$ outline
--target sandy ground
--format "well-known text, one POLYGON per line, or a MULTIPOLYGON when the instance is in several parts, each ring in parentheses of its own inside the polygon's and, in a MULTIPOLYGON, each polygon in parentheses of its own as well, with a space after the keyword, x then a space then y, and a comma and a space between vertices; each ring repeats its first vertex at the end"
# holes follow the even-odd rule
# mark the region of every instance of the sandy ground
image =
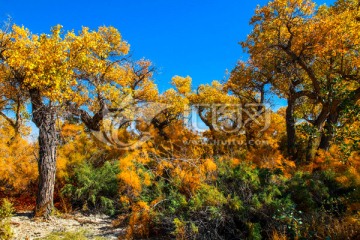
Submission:
POLYGON ((112 219, 105 215, 94 215, 86 216, 79 214, 63 215, 59 217, 52 217, 48 220, 35 220, 31 218, 31 212, 25 212, 23 213, 17 213, 11 220, 12 227, 15 237, 14 239, 22 239, 31 240, 45 237, 53 232, 57 232, 68 231, 72 232, 81 231, 85 231, 88 238, 91 239, 95 237, 103 237, 107 239, 118 239, 118 236, 122 234, 124 230, 120 228, 113 228, 111 223, 112 219))

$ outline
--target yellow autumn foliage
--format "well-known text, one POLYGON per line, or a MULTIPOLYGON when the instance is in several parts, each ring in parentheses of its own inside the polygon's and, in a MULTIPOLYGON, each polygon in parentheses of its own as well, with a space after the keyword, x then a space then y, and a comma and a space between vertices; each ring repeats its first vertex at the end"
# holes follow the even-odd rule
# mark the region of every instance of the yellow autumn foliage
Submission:
POLYGON ((13 140, 14 133, 14 129, 5 122, 0 119, 0 136, 1 140, 0 145, 0 190, 7 194, 9 190, 13 194, 19 193, 26 190, 31 183, 36 184, 38 174, 37 169, 37 145, 35 142, 31 142, 19 136, 13 140))

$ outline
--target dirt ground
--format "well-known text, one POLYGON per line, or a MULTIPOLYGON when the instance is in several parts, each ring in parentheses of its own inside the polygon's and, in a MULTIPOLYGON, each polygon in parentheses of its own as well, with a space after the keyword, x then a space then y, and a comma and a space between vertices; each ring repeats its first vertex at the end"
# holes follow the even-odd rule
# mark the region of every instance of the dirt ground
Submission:
POLYGON ((23 212, 21 213, 17 213, 11 220, 11 224, 14 235, 14 239, 29 240, 41 238, 45 237, 54 232, 72 232, 85 231, 88 238, 91 239, 97 237, 103 237, 107 239, 117 239, 122 234, 124 230, 120 228, 113 228, 111 223, 112 219, 105 215, 92 215, 86 216, 78 213, 69 215, 53 216, 48 220, 35 220, 31 218, 31 212, 23 212))

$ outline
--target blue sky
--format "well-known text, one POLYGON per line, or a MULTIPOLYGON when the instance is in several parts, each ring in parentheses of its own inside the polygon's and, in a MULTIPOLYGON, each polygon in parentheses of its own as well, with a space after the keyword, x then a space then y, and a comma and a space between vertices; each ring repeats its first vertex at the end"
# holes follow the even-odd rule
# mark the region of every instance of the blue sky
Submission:
MULTIPOLYGON (((257 5, 265 5, 268 0, 253 0, 249 1, 233 0, 137 0, 100 1, 66 0, 53 2, 45 1, 0 0, 0 20, 4 21, 10 16, 15 24, 22 25, 28 28, 34 33, 47 33, 53 25, 62 24, 65 30, 79 30, 83 25, 95 30, 99 26, 113 26, 119 29, 124 39, 130 43, 132 55, 134 59, 146 58, 152 61, 158 70, 155 79, 161 92, 170 87, 171 78, 175 75, 185 76, 189 75, 193 78, 194 88, 203 83, 209 83, 213 80, 221 80, 225 78, 226 69, 231 70, 239 59, 246 60, 247 56, 243 52, 238 42, 246 39, 247 34, 252 30, 248 23, 257 5)), ((275 109, 285 104, 284 100, 275 99, 275 109)), ((334 0, 317 0, 318 4, 331 4, 334 0)))
MULTIPOLYGON (((81 0, 43 1, 0 0, 0 21, 4 21, 10 16, 13 22, 19 25, 23 25, 28 28, 34 33, 48 33, 51 27, 59 24, 63 25, 65 30, 79 30, 83 25, 96 30, 100 25, 113 26, 119 29, 124 39, 130 43, 132 55, 134 59, 146 58, 152 61, 157 70, 155 80, 161 92, 170 87, 171 78, 175 75, 185 76, 190 75, 193 79, 194 89, 200 84, 209 83, 213 80, 223 80, 227 69, 231 70, 239 59, 246 60, 247 56, 243 52, 238 42, 245 40, 247 35, 252 30, 249 21, 257 5, 266 5, 267 0, 244 1, 240 0, 154 0, 139 0, 97 1, 91 0, 85 1, 81 0)), ((285 105, 285 101, 274 97, 274 110, 285 105)), ((334 0, 317 0, 318 4, 332 4, 334 0)), ((34 127, 34 135, 37 135, 34 127)))
MULTIPOLYGON (((0 20, 6 20, 7 16, 11 16, 14 23, 25 26, 35 33, 49 32, 50 27, 60 23, 67 30, 79 30, 83 25, 95 29, 101 25, 113 26, 119 29, 123 36, 130 44, 134 60, 144 57, 153 62, 157 69, 155 79, 161 91, 168 88, 172 76, 177 75, 185 76, 190 75, 193 79, 195 88, 198 84, 224 79, 226 69, 232 70, 238 59, 247 59, 238 42, 246 39, 247 34, 252 30, 248 23, 257 5, 263 5, 268 2, 264 0, 241 1, 237 0, 156 0, 114 1, 103 0, 73 1, 65 0, 53 2, 47 1, 0 0, 0 20)), ((326 2, 331 3, 333 0, 323 1, 316 1, 320 4, 326 2)))
POLYGON ((170 0, 106 1, 58 1, 54 4, 49 1, 26 1, 0 0, 1 5, 0 15, 2 19, 6 19, 7 15, 11 16, 16 24, 23 25, 35 33, 48 32, 51 26, 58 24, 63 25, 65 29, 69 30, 73 29, 78 30, 84 25, 94 29, 102 25, 110 25, 119 29, 125 39, 130 43, 133 56, 136 59, 144 57, 151 60, 157 69, 156 81, 161 91, 168 88, 172 75, 189 75, 193 78, 195 86, 201 83, 210 82, 215 79, 222 80, 226 69, 231 69, 242 55, 242 51, 237 42, 244 39, 251 29, 248 22, 257 4, 264 4, 268 1, 228 1, 200 0, 174 1, 170 0))

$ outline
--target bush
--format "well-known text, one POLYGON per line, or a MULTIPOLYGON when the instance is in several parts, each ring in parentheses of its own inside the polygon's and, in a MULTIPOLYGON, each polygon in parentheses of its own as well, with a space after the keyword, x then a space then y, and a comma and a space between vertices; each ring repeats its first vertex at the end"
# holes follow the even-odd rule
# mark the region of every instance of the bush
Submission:
MULTIPOLYGON (((85 240, 89 239, 87 236, 87 232, 82 230, 78 231, 70 232, 60 232, 52 233, 46 237, 40 239, 45 240, 85 240)), ((105 240, 105 238, 100 237, 96 237, 91 239, 98 240, 105 240)))
POLYGON ((331 171, 310 172, 296 172, 292 178, 287 183, 287 188, 286 193, 289 194, 299 210, 307 213, 311 213, 320 209, 330 214, 335 214, 339 216, 346 212, 346 206, 352 202, 356 202, 358 198, 357 196, 359 189, 357 185, 345 186, 336 181, 336 174, 331 171))
POLYGON ((103 166, 96 168, 88 163, 82 163, 75 168, 74 175, 67 179, 64 187, 61 192, 67 199, 69 199, 74 207, 80 208, 84 211, 92 210, 108 214, 109 215, 114 215, 116 211, 116 207, 119 199, 118 192, 118 179, 117 177, 119 170, 117 162, 105 162, 103 166))
POLYGON ((227 238, 238 239, 254 239, 269 238, 273 230, 283 230, 285 227, 286 231, 291 230, 291 221, 284 220, 279 213, 289 212, 293 212, 294 204, 284 192, 286 188, 286 179, 280 170, 271 170, 263 168, 258 168, 247 163, 240 163, 235 166, 228 164, 228 160, 217 163, 219 166, 219 173, 217 183, 218 189, 227 197, 228 201, 224 208, 224 213, 228 223, 224 225, 218 231, 223 232, 227 238))
POLYGON ((355 240, 359 239, 360 233, 360 221, 356 217, 350 216, 338 218, 334 216, 327 214, 317 214, 316 216, 312 216, 311 223, 313 224, 309 224, 307 231, 303 231, 304 238, 311 239, 321 239, 342 240, 355 240))
POLYGON ((11 228, 10 220, 13 215, 14 210, 13 207, 12 203, 6 199, 3 199, 0 209, 0 239, 5 239, 3 240, 11 239, 13 235, 11 228))
POLYGON ((248 162, 225 158, 214 160, 207 160, 196 162, 187 161, 157 162, 148 161, 144 164, 139 163, 131 165, 133 174, 140 173, 137 180, 141 183, 144 175, 150 176, 150 184, 143 184, 134 191, 136 185, 129 181, 122 181, 119 188, 123 191, 121 197, 124 209, 128 211, 128 238, 166 237, 172 236, 178 239, 317 239, 316 236, 329 237, 336 239, 344 239, 346 232, 354 237, 358 232, 359 222, 353 217, 347 216, 347 206, 358 201, 356 186, 352 186, 352 192, 349 187, 344 187, 335 180, 336 175, 326 171, 316 172, 296 172, 291 175, 283 173, 283 169, 276 168, 272 169, 263 168, 248 162), (337 227, 326 227, 326 222, 331 222, 335 226, 342 219, 348 220, 337 227))
MULTIPOLYGON (((152 236, 173 236, 178 239, 254 239, 269 238, 273 233, 274 229, 282 232, 284 229, 290 234, 295 236, 298 231, 296 224, 297 216, 293 216, 295 206, 288 195, 284 194, 286 187, 286 180, 281 171, 257 168, 247 163, 240 163, 236 164, 230 159, 218 159, 220 160, 199 162, 199 168, 188 166, 184 162, 167 164, 157 177, 154 177, 151 185, 142 187, 140 194, 126 201, 130 206, 129 227, 132 237, 138 238, 152 236), (212 170, 201 172, 202 167, 212 170), (139 225, 143 231, 149 228, 150 232, 140 231, 139 225), (289 216, 283 217, 283 212, 288 213, 289 216), (176 172, 174 176, 171 171, 176 172)), ((142 172, 146 170, 150 176, 157 176, 152 167, 144 170, 144 165, 141 165, 142 172)))

